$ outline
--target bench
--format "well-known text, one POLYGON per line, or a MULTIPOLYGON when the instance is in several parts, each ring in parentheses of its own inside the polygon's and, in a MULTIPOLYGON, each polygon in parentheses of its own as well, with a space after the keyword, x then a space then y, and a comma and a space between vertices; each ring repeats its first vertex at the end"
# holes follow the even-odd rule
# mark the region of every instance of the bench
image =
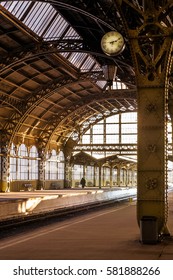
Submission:
POLYGON ((24 190, 25 191, 32 191, 33 189, 33 187, 31 183, 25 183, 23 184, 24 190))
POLYGON ((55 182, 50 184, 50 189, 55 190, 60 188, 59 184, 55 182))

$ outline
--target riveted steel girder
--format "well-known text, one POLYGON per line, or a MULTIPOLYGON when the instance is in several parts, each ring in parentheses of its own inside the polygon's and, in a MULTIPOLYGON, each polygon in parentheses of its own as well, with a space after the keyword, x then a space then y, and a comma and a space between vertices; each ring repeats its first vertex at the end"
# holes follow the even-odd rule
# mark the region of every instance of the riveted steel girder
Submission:
MULTIPOLYGON (((52 82, 49 82, 43 86, 39 88, 37 92, 31 94, 30 97, 23 102, 18 102, 14 100, 13 102, 16 109, 16 111, 10 118, 3 129, 4 129, 10 133, 11 137, 9 145, 13 140, 15 136, 15 135, 19 130, 25 120, 32 111, 44 100, 49 98, 55 90, 57 90, 64 86, 71 84, 88 79, 92 80, 93 81, 102 77, 104 73, 100 72, 96 71, 97 72, 88 73, 83 73, 77 76, 79 77, 75 79, 74 78, 67 76, 63 76, 65 77, 60 79, 60 78, 52 80, 52 82)), ((50 135, 50 129, 48 129, 46 133, 45 142, 46 143, 47 136, 50 135)), ((52 123, 55 123, 51 119, 51 126, 54 131, 55 127, 52 123)), ((9 103, 13 98, 5 96, 9 103)), ((69 113, 66 108, 64 112, 69 113)))
POLYGON ((136 74, 137 90, 138 118, 138 185, 137 208, 137 219, 139 224, 143 216, 153 216, 157 218, 158 224, 158 234, 166 232, 167 214, 168 210, 167 199, 167 124, 166 124, 168 109, 168 78, 170 71, 172 60, 172 27, 170 27, 169 14, 169 5, 171 9, 172 1, 165 3, 164 1, 158 5, 155 1, 143 1, 144 7, 138 7, 137 3, 125 0, 122 0, 118 7, 121 12, 129 39, 136 74), (128 8, 133 9, 136 15, 135 19, 132 23, 129 18, 125 17, 125 13, 122 12, 128 8))
POLYGON ((8 105, 10 107, 11 107, 20 115, 22 114, 21 110, 23 106, 22 102, 17 100, 16 99, 12 97, 7 94, 6 94, 1 91, 0 98, 0 106, 2 107, 8 105))

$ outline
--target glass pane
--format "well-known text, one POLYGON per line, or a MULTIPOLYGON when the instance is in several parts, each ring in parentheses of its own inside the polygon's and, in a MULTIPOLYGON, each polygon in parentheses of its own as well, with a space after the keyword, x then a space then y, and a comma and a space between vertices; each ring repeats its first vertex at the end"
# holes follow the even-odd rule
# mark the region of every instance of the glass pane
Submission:
POLYGON ((38 179, 38 160, 29 160, 29 178, 30 180, 34 180, 38 179))
POLYGON ((109 134, 109 133, 112 134, 118 134, 119 132, 119 124, 107 124, 106 127, 106 133, 109 134))
POLYGON ((87 166, 86 170, 86 174, 87 184, 87 186, 89 182, 87 181, 90 180, 92 181, 89 183, 93 183, 94 177, 94 167, 92 166, 87 166))
POLYGON ((58 156, 61 163, 62 162, 65 160, 63 151, 60 151, 58 156))
POLYGON ((26 17, 23 22, 37 34, 40 35, 45 29, 49 23, 53 16, 56 12, 52 7, 50 4, 40 2, 36 2, 26 17))
POLYGON ((118 144, 119 142, 119 135, 106 135, 106 143, 109 144, 118 144))
POLYGON ((84 135, 82 138, 82 143, 85 144, 90 144, 90 135, 84 135))
POLYGON ((23 144, 21 144, 18 151, 18 155, 21 156, 28 156, 28 154, 26 146, 23 144))
POLYGON ((171 143, 172 143, 172 133, 169 133, 168 136, 168 142, 171 143))
POLYGON ((95 143, 99 144, 103 144, 103 135, 93 135, 93 144, 97 144, 95 143))
POLYGON ((38 157, 38 152, 36 147, 35 146, 31 146, 33 147, 30 149, 29 157, 38 157))
POLYGON ((112 85, 113 89, 127 89, 127 87, 124 83, 120 82, 116 82, 118 81, 114 82, 113 83, 113 87, 112 85))
POLYGON ((15 16, 20 19, 23 15, 25 12, 27 8, 31 3, 31 1, 4 1, 0 3, 3 6, 10 12, 15 16))
POLYGON ((122 133, 125 134, 125 133, 128 134, 133 133, 137 133, 137 124, 122 124, 121 127, 122 133))
POLYGON ((96 124, 98 125, 94 125, 93 128, 93 134, 103 134, 103 124, 96 124))
POLYGON ((119 123, 119 115, 115 115, 111 116, 106 118, 106 123, 119 123))
POLYGON ((9 179, 10 181, 18 179, 17 178, 17 159, 16 158, 12 158, 11 156, 10 161, 10 178, 9 179))
POLYGON ((83 165, 74 165, 73 169, 72 170, 72 178, 75 180, 80 180, 83 176, 83 165))
POLYGON ((168 132, 172 133, 172 125, 170 121, 167 125, 168 131, 168 132))
POLYGON ((93 58, 90 56, 89 55, 83 64, 82 64, 81 68, 80 68, 82 72, 89 71, 90 71, 95 62, 93 58))
POLYGON ((60 162, 59 164, 58 162, 58 178, 59 180, 63 180, 64 178, 64 162, 60 162))
POLYGON ((72 53, 68 59, 68 60, 78 68, 80 67, 82 63, 85 59, 86 56, 88 56, 84 53, 74 53, 76 52, 72 53))
POLYGON ((65 34, 63 38, 66 39, 75 39, 73 38, 77 39, 80 39, 80 37, 78 33, 71 27, 69 27, 69 28, 65 34))
POLYGON ((121 138, 121 143, 125 143, 123 144, 127 143, 130 144, 137 143, 137 135, 122 135, 121 138))
POLYGON ((133 113, 123 113, 121 116, 121 121, 124 123, 137 122, 137 113, 135 112, 131 112, 133 113))
MULTIPOLYGON (((69 24, 63 19, 61 15, 58 14, 51 24, 50 25, 45 34, 44 33, 44 38, 48 39, 46 40, 56 39, 60 38, 65 30, 68 26, 69 24)), ((55 9, 49 16, 49 22, 50 22, 52 18, 53 18, 56 13, 55 9)))

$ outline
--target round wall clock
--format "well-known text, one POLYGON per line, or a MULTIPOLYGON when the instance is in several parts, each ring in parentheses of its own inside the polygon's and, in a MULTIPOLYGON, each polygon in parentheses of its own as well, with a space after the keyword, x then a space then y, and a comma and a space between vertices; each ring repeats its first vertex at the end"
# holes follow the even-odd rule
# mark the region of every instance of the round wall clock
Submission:
POLYGON ((111 31, 107 33, 102 37, 101 43, 101 47, 103 51, 106 55, 113 56, 120 54, 124 49, 125 48, 125 44, 123 36, 118 32, 116 31, 111 31))

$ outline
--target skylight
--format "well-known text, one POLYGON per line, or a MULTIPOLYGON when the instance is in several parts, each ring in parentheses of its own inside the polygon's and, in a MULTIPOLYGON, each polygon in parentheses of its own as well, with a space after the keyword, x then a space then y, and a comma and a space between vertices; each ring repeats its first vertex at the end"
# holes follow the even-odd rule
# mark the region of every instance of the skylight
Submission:
MULTIPOLYGON (((52 5, 46 2, 42 1, 4 1, 0 3, 5 8, 17 18, 21 21, 36 34, 45 41, 62 40, 75 39, 73 40, 83 39, 79 35, 52 5)), ((86 53, 76 52, 62 52, 61 50, 61 55, 64 57, 77 68, 84 72, 90 71, 94 71, 93 66, 95 69, 97 65, 98 72, 102 70, 100 66, 94 58, 90 55, 86 53)))

